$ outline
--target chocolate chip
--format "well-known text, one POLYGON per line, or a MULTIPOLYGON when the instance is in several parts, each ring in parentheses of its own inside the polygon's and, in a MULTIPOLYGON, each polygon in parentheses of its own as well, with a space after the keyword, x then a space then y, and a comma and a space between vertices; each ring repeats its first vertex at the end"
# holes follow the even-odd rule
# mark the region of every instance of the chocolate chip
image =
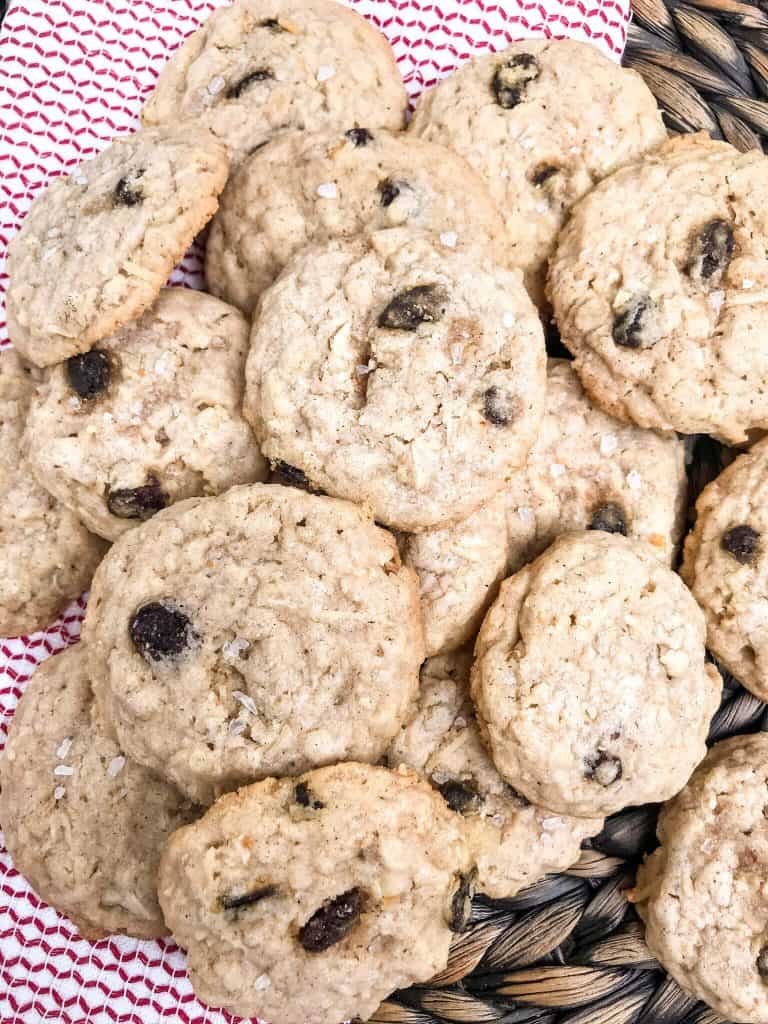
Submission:
POLYGON ((260 27, 263 27, 268 29, 275 33, 284 32, 285 30, 276 18, 266 18, 259 22, 260 27))
POLYGON ((353 143, 355 147, 363 147, 373 140, 372 134, 365 128, 356 127, 347 131, 345 135, 348 140, 353 143))
POLYGON ((721 547, 742 564, 749 564, 754 560, 759 544, 760 534, 747 524, 734 526, 726 531, 721 538, 721 547))
POLYGON ((622 777, 622 764, 620 759, 604 752, 600 751, 585 760, 585 769, 584 774, 586 778, 596 781, 600 785, 607 788, 622 777))
POLYGON ((687 268, 688 274, 698 282, 716 286, 720 284, 733 256, 734 248, 734 238, 732 226, 724 219, 714 219, 706 224, 693 238, 691 242, 689 262, 687 268))
POLYGON ((304 949, 310 952, 322 952, 344 939, 350 932, 356 923, 362 911, 364 899, 363 892, 358 888, 354 888, 336 897, 326 901, 323 904, 299 931, 299 940, 304 949))
POLYGON ((507 61, 497 66, 491 82, 491 89, 498 105, 505 109, 513 108, 523 101, 528 84, 537 78, 540 72, 539 64, 532 54, 522 53, 514 56, 507 61))
POLYGON ((88 352, 70 357, 66 363, 66 371, 70 387, 83 399, 92 399, 107 389, 109 385, 111 376, 111 362, 109 354, 102 350, 95 349, 88 352))
POLYGON ((515 411, 513 400, 507 391, 493 384, 483 394, 483 415, 486 420, 496 426, 507 426, 514 417, 515 411))
POLYGON ((145 171, 141 169, 130 176, 122 176, 113 190, 113 201, 115 205, 120 205, 132 207, 141 203, 144 197, 143 192, 140 187, 135 185, 134 180, 141 177, 145 171))
POLYGON ((110 489, 107 494, 107 507, 112 514, 120 518, 146 520, 160 510, 166 507, 168 503, 168 498, 157 479, 150 476, 147 480, 146 484, 135 488, 128 488, 110 489))
POLYGON ((387 178, 379 182, 377 187, 380 195, 380 205, 385 208, 391 205, 392 203, 400 194, 401 189, 399 185, 391 179, 387 178))
POLYGON ((612 533, 617 533, 627 537, 627 526, 624 511, 621 505, 615 502, 606 502, 593 510, 588 529, 612 533))
POLYGON ((325 806, 323 802, 314 798, 306 783, 300 782, 295 786, 294 793, 295 801, 301 806, 313 809, 321 809, 325 806))
POLYGON ((458 933, 464 931, 470 919, 477 871, 473 870, 469 874, 460 876, 459 885, 452 898, 451 904, 449 926, 454 933, 458 933))
POLYGON ((523 794, 507 783, 504 783, 505 789, 508 796, 517 803, 521 809, 530 806, 530 801, 523 794))
POLYGON ((221 897, 221 904, 224 910, 240 909, 244 907, 253 905, 261 901, 277 894, 277 888, 271 885, 267 885, 239 895, 221 897))
POLYGON ((441 783, 436 783, 433 778, 433 783, 451 809, 460 813, 465 813, 472 809, 480 800, 479 794, 469 783, 451 779, 441 783))
POLYGON ((658 339, 650 328, 649 315, 651 307, 648 298, 636 298, 629 304, 615 317, 612 332, 613 341, 616 345, 632 349, 648 348, 655 344, 658 339))
POLYGON ((312 494, 320 494, 323 493, 312 486, 305 473, 300 469, 280 460, 271 463, 273 477, 272 482, 297 488, 312 494))
POLYGON ((256 82, 261 82, 274 78, 273 72, 267 68, 260 68, 246 75, 227 90, 225 95, 227 99, 233 99, 238 98, 256 82))
POLYGON ((554 165, 542 165, 534 170, 531 180, 534 186, 540 188, 551 178, 559 172, 560 168, 554 165))
POLYGON ((137 650, 146 661, 155 662, 174 658, 185 652, 197 638, 188 616, 169 600, 149 603, 139 608, 130 621, 129 629, 131 638, 137 650))
POLYGON ((439 321, 444 315, 448 297, 442 288, 434 284, 415 286, 396 295, 384 309, 378 319, 379 326, 392 329, 414 331, 422 322, 433 323, 439 321))
POLYGON ((761 948, 756 959, 756 968, 761 977, 768 977, 768 945, 761 948))

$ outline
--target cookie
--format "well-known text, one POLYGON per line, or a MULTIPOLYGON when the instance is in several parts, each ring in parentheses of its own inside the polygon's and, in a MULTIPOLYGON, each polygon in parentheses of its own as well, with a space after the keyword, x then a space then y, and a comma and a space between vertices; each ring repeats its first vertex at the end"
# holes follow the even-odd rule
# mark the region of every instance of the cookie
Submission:
POLYGON ((549 287, 562 338, 575 356, 576 369, 592 398, 614 416, 647 427, 691 433, 710 433, 729 443, 743 443, 755 429, 768 427, 768 354, 764 318, 768 271, 763 239, 768 235, 768 212, 759 197, 768 193, 768 160, 758 150, 745 153, 702 134, 675 139, 639 164, 621 170, 602 183, 575 208, 551 264, 549 287))
POLYGON ((260 293, 273 281, 291 257, 308 244, 401 225, 436 237, 449 249, 480 243, 497 262, 504 263, 507 251, 503 221, 483 181, 461 157, 444 148, 409 135, 359 128, 308 133, 293 132, 283 134, 242 163, 222 194, 220 208, 212 223, 206 251, 206 275, 210 290, 247 312, 251 312, 260 293))
POLYGON ((674 559, 684 523, 687 484, 683 441, 616 421, 591 403, 569 361, 549 360, 545 414, 539 434, 524 467, 511 475, 500 495, 462 522, 409 537, 404 546, 404 559, 419 575, 428 655, 462 646, 475 636, 484 613, 496 595, 499 582, 539 555, 559 534, 572 530, 595 529, 618 533, 645 543, 668 566, 674 559))
POLYGON ((569 40, 527 40, 513 44, 502 51, 475 57, 421 96, 409 127, 412 133, 456 150, 484 177, 499 208, 505 212, 512 264, 524 268, 527 285, 536 302, 543 305, 545 266, 572 205, 606 175, 660 145, 667 136, 655 100, 639 75, 608 60, 592 45, 569 40))
POLYGON ((246 370, 245 412, 267 457, 300 469, 314 487, 371 507, 377 520, 397 529, 416 531, 466 516, 502 487, 505 476, 522 463, 535 439, 544 407, 545 355, 542 328, 518 274, 484 262, 478 254, 456 253, 398 228, 362 239, 333 242, 301 251, 261 298, 260 315, 254 324, 246 370))
POLYGON ((182 501, 120 537, 94 577, 84 628, 97 698, 127 754, 169 779, 193 799, 206 804, 222 791, 268 775, 294 774, 315 766, 343 760, 377 761, 407 716, 417 688, 424 643, 413 571, 403 568, 392 536, 375 526, 367 512, 351 504, 279 486, 256 484, 229 489, 223 496, 182 501))
POLYGON ((497 772, 483 744, 469 696, 471 653, 466 650, 430 659, 423 665, 416 713, 396 737, 387 754, 390 767, 407 766, 426 778, 441 794, 450 808, 462 815, 468 848, 476 873, 476 889, 496 899, 510 897, 550 872, 564 871, 579 859, 581 841, 601 831, 602 819, 563 818, 533 804, 510 787, 497 772))
POLYGON ((704 754, 710 720, 720 701, 721 681, 715 666, 705 663, 704 616, 678 576, 661 564, 646 546, 603 531, 586 531, 562 535, 537 560, 504 582, 483 623, 476 645, 471 686, 478 717, 496 767, 510 784, 534 802, 558 812, 578 816, 608 815, 626 806, 666 800, 680 790, 704 754))
POLYGON ((26 436, 31 466, 40 483, 77 514, 87 528, 111 540, 176 501, 192 496, 216 494, 233 485, 263 479, 268 470, 241 410, 249 325, 237 310, 208 295, 182 288, 163 289, 155 305, 137 321, 124 327, 89 351, 52 368, 30 411, 26 436))
POLYGON ((160 901, 176 939, 187 950, 190 978, 197 995, 206 1003, 246 1017, 257 1016, 277 1024, 322 1024, 354 1018, 367 1021, 382 999, 394 990, 427 979, 446 965, 457 903, 462 904, 460 884, 467 857, 458 819, 433 790, 414 775, 360 764, 344 764, 315 771, 298 779, 268 779, 221 798, 199 822, 175 833, 163 853, 159 885, 160 901))
POLYGON ((238 0, 230 6, 219 9, 180 47, 163 68, 153 92, 144 104, 141 115, 144 125, 174 124, 183 119, 210 130, 229 150, 234 161, 241 159, 283 129, 314 130, 333 126, 402 129, 408 100, 388 39, 357 13, 329 0, 238 0))
POLYGON ((162 846, 172 831, 192 820, 195 811, 173 788, 125 757, 119 746, 104 732, 95 715, 83 644, 44 661, 28 684, 13 717, 0 766, 0 816, 5 844, 17 869, 28 879, 38 895, 72 920, 83 937, 93 940, 118 932, 140 938, 154 938, 168 933, 157 899, 157 870, 162 846))
POLYGON ((49 366, 92 348, 96 343, 141 314, 154 301, 176 263, 217 208, 217 197, 225 183, 229 165, 224 148, 198 128, 149 130, 120 139, 67 176, 56 178, 35 200, 9 246, 7 308, 9 336, 21 355, 39 366, 49 366))
POLYGON ((686 540, 684 560, 680 572, 706 615, 708 646, 714 655, 741 683, 762 700, 768 700, 768 600, 764 580, 768 557, 765 540, 768 536, 768 440, 763 440, 739 457, 705 488, 697 502, 695 528, 686 540))
POLYGON ((765 864, 768 859, 768 825, 766 821, 766 795, 768 784, 768 735, 737 736, 716 744, 679 795, 661 811, 657 829, 661 845, 639 869, 633 899, 646 926, 645 941, 668 972, 686 992, 706 1003, 727 1020, 760 1024, 768 1018, 768 899, 765 882, 765 864))
POLYGON ((88 532, 72 513, 58 502, 34 481, 21 449, 22 436, 34 385, 33 375, 22 363, 14 351, 7 349, 0 356, 0 566, 0 637, 27 634, 50 624, 68 603, 86 589, 94 572, 106 549, 105 543, 88 532))

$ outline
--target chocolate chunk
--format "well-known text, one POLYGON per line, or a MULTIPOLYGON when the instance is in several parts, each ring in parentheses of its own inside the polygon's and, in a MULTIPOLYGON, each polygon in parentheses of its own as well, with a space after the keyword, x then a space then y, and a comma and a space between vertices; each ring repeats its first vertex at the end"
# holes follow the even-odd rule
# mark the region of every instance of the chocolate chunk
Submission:
POLYGON ((70 357, 66 363, 66 371, 69 384, 80 398, 88 400, 93 398, 100 394, 108 388, 111 377, 111 360, 109 354, 102 350, 95 349, 88 352, 70 357))
POLYGON ((379 182, 377 187, 380 195, 380 206, 387 208, 400 194, 401 189, 399 185, 390 178, 386 178, 379 182))
POLYGON ((198 639, 187 615, 183 612, 171 601, 156 601, 142 606, 131 618, 129 628, 130 635, 136 649, 147 662, 156 662, 173 658, 182 654, 198 639))
POLYGON ((477 871, 473 870, 469 874, 460 876, 459 885, 452 898, 449 925, 450 929, 455 933, 464 931, 470 919, 477 871))
POLYGON ((135 488, 128 488, 110 489, 107 494, 107 507, 112 514, 120 518, 146 520, 160 510, 166 507, 168 503, 168 499, 159 482, 155 477, 149 476, 146 484, 135 488))
POLYGON ((515 409, 513 400, 507 391, 493 384, 483 394, 483 415, 486 420, 496 426, 507 426, 514 417, 515 409))
POLYGON ((294 793, 295 801, 301 806, 313 809, 321 809, 325 806, 323 802, 314 798, 306 783, 300 782, 295 786, 294 793))
POLYGON ((261 82, 274 78, 273 72, 267 68, 260 68, 246 75, 227 90, 225 95, 227 99, 231 99, 240 98, 242 94, 256 82, 261 82))
POLYGON ((530 806, 530 801, 523 794, 507 783, 504 783, 505 789, 508 796, 517 803, 520 808, 525 808, 530 806))
POLYGON ((356 127, 347 131, 345 135, 348 140, 353 143, 355 147, 363 147, 373 140, 372 134, 365 128, 356 127))
POLYGON ((272 482, 297 488, 312 494, 320 494, 323 493, 313 487, 304 472, 300 469, 280 460, 271 463, 273 477, 272 482))
POLYGON ((643 297, 634 300, 629 304, 615 317, 612 332, 613 341, 616 345, 632 349, 636 349, 652 347, 658 339, 654 334, 651 328, 649 315, 651 308, 649 300, 643 297))
POLYGON ((135 179, 139 178, 144 174, 144 170, 142 169, 132 175, 121 177, 113 191, 113 201, 115 205, 120 205, 132 207, 141 203, 144 197, 142 189, 135 184, 135 179))
POLYGON ((761 977, 765 978, 768 977, 768 946, 763 946, 759 952, 756 961, 756 968, 761 977))
POLYGON ((277 888, 271 885, 267 885, 239 895, 221 897, 221 904, 223 909, 228 910, 239 909, 256 904, 261 901, 277 894, 277 888))
POLYGON ((615 502, 606 502, 593 510, 588 529, 620 534, 627 537, 627 526, 624 511, 621 505, 615 502))
POLYGON ((326 901, 312 916, 299 931, 299 940, 304 949, 310 952, 322 952, 344 939, 351 931, 362 913, 364 898, 363 892, 358 888, 354 888, 336 897, 326 901))
POLYGON ((479 794, 469 783, 451 779, 439 784, 433 780, 433 784, 439 791, 450 808, 458 813, 465 813, 472 809, 480 800, 479 794))
POLYGON ((491 82, 491 90, 499 106, 505 109, 512 109, 524 100, 527 87, 529 83, 537 78, 540 72, 538 61, 532 54, 523 53, 514 56, 507 61, 497 66, 491 82))
POLYGON ((379 326, 391 329, 415 331, 421 323, 434 323, 443 318, 448 301, 448 297, 442 288, 434 284, 415 286, 396 295, 384 309, 378 319, 379 326))
POLYGON ((697 282, 715 286, 719 285, 731 261, 734 250, 734 240, 733 229, 727 221, 720 219, 714 219, 706 224, 693 238, 691 242, 689 262, 687 268, 688 274, 697 282))
POLYGON ((605 752, 600 751, 586 759, 584 775, 587 779, 592 779, 602 786, 607 788, 622 777, 622 764, 620 759, 605 752))
POLYGON ((275 18, 266 18, 259 22, 260 27, 266 28, 276 33, 284 32, 285 30, 278 20, 275 18))
POLYGON ((540 188, 551 178, 559 172, 560 168, 554 165, 542 165, 535 169, 531 178, 532 184, 536 187, 540 188))
POLYGON ((732 527, 723 534, 721 541, 722 548, 742 564, 748 564, 753 561, 758 549, 760 534, 747 524, 732 527))

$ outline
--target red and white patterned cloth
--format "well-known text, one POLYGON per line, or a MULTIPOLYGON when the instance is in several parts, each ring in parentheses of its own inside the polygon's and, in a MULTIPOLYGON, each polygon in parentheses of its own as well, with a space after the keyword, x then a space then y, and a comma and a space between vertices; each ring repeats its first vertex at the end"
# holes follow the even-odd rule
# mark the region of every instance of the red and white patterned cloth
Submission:
MULTIPOLYGON (((0 34, 0 289, 6 290, 5 251, 34 195, 52 178, 103 148, 115 136, 135 129, 140 104, 168 56, 217 4, 216 0, 11 0, 0 34)), ((204 1007, 195 998, 186 975, 184 956, 171 942, 141 942, 118 937, 91 944, 79 938, 70 923, 36 898, 0 847, 0 1023, 5 1024, 160 1024, 220 1024, 234 1020, 230 1015, 204 1007)), ((529 36, 566 36, 591 41, 617 60, 622 55, 630 0, 437 0, 351 0, 352 4, 390 38, 412 97, 475 53, 504 47, 508 41, 529 36)), ((17 700, 39 661, 77 639, 85 603, 81 599, 47 632, 0 642, 0 747, 17 700)), ((199 255, 193 249, 172 279, 199 285, 199 255)), ((0 341, 6 339, 3 307, 0 341)))

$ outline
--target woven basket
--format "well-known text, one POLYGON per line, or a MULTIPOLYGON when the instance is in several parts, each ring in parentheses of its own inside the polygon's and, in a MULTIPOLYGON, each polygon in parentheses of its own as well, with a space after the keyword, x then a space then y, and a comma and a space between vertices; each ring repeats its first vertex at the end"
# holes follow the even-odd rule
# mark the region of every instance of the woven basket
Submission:
MULTIPOLYGON (((600 835, 584 843, 580 861, 566 874, 550 875, 507 901, 475 897, 468 926, 453 942, 448 968, 429 983, 398 992, 380 1006, 372 1020, 384 1024, 431 1024, 442 1021, 464 1024, 718 1024, 724 1020, 702 1003, 692 999, 667 975, 645 945, 642 925, 623 893, 633 882, 637 863, 656 845, 655 830, 658 805, 630 809, 608 818, 600 835)), ((703 130, 744 150, 768 145, 768 91, 768 12, 738 0, 694 0, 695 6, 673 0, 633 0, 634 17, 623 62, 641 74, 657 98, 670 131, 679 133, 703 130)), ((745 691, 732 677, 723 672, 723 702, 711 725, 710 743, 738 733, 768 730, 768 706, 745 691)), ((703 435, 695 440, 689 475, 690 519, 698 493, 731 460, 727 449, 703 435)), ((550 354, 567 355, 554 336, 547 341, 550 354)))

